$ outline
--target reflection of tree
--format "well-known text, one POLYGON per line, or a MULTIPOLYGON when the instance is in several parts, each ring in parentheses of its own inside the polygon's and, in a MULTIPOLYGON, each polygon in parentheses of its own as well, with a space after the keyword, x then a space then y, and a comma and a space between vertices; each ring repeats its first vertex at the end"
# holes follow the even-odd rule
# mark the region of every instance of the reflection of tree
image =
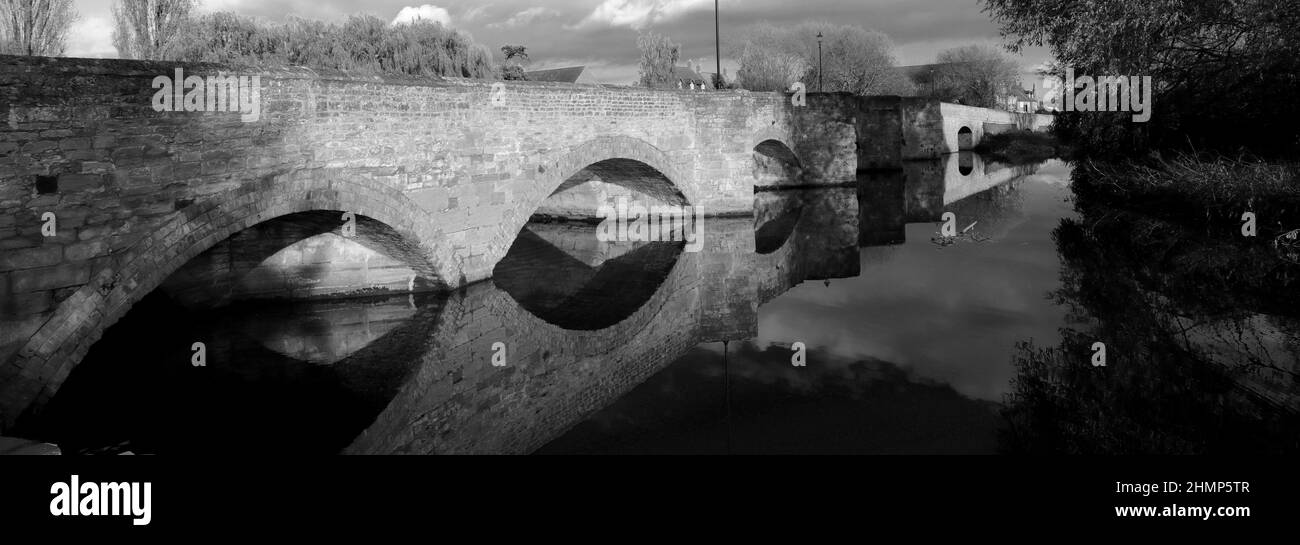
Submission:
POLYGON ((1072 327, 1065 329, 1059 346, 1045 348, 1022 342, 1014 358, 1017 373, 1004 415, 1008 421, 1001 447, 1012 452, 1128 453, 1289 452, 1300 448, 1300 396, 1297 387, 1297 285, 1300 269, 1280 262, 1263 247, 1206 237, 1197 230, 1081 201, 1082 220, 1064 220, 1053 234, 1063 261, 1062 287, 1052 296, 1069 308, 1072 327), (1093 367, 1090 361, 1093 341, 1106 343, 1107 367, 1093 367))

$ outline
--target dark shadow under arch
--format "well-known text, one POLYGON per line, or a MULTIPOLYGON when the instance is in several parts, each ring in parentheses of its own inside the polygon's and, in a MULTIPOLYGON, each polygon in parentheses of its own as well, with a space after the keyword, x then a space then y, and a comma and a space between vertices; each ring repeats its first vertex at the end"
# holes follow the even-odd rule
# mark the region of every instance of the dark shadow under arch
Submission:
MULTIPOLYGON (((132 246, 114 254, 112 262, 92 275, 90 282, 77 289, 4 365, 9 369, 0 370, 12 376, 0 385, 0 424, 6 429, 35 414, 54 394, 94 343, 135 304, 159 287, 168 276, 221 240, 260 222, 288 214, 318 210, 355 210, 358 215, 375 217, 409 239, 428 263, 426 270, 437 271, 433 253, 418 234, 418 221, 426 212, 407 198, 401 191, 375 180, 347 178, 337 172, 318 172, 309 177, 296 174, 252 180, 233 190, 191 204, 167 217, 132 246)), ((446 285, 435 275, 432 283, 439 286, 446 285)))
POLYGON ((596 162, 578 171, 563 181, 551 194, 557 194, 582 184, 596 180, 622 187, 647 195, 665 204, 680 205, 689 204, 683 192, 660 170, 639 160, 623 158, 612 158, 596 162))
MULTIPOLYGON (((367 216, 352 214, 355 230, 344 236, 344 212, 337 210, 315 210, 281 215, 256 224, 231 235, 185 263, 163 281, 160 288, 186 306, 197 307, 220 306, 230 301, 212 296, 213 291, 232 290, 253 270, 264 265, 267 260, 293 244, 329 233, 347 237, 350 241, 409 267, 415 275, 408 286, 410 291, 422 292, 444 289, 431 262, 425 257, 419 243, 383 222, 367 216), (221 276, 213 276, 213 270, 221 270, 221 276)), ((318 279, 327 272, 327 260, 313 260, 309 263, 302 263, 285 269, 284 273, 294 278, 309 282, 318 279)), ((282 298, 296 298, 295 293, 285 293, 282 298)))
MULTIPOLYGON (((577 259, 525 227, 508 252, 493 271, 493 282, 519 304, 523 309, 546 322, 566 330, 600 330, 621 322, 633 314, 652 298, 670 274, 685 246, 682 242, 650 242, 594 266, 577 259)), ((595 229, 588 229, 590 236, 595 237, 595 229)))
POLYGON ((963 126, 957 131, 958 151, 972 150, 975 145, 973 131, 969 127, 963 126))
MULTIPOLYGON (((283 304, 246 304, 214 311, 194 313, 172 303, 158 290, 142 299, 131 311, 108 330, 24 434, 58 444, 68 452, 129 450, 138 453, 245 453, 251 443, 264 450, 324 455, 340 451, 389 404, 414 367, 428 351, 445 303, 445 292, 367 299, 360 307, 378 309, 371 318, 392 319, 381 334, 341 359, 324 364, 293 357, 264 344, 267 325, 292 330, 304 326, 285 321, 290 318, 305 319, 307 331, 296 331, 306 339, 326 332, 312 330, 310 319, 335 307, 357 310, 358 302, 318 301, 283 304), (208 365, 201 369, 188 366, 190 340, 199 337, 207 344, 208 365), (409 310, 395 319, 390 306, 409 310), (114 411, 96 410, 111 405, 114 411)), ((370 330, 377 325, 368 319, 363 329, 370 330)))
POLYGON ((788 185, 796 185, 802 182, 803 167, 796 154, 783 142, 773 139, 766 139, 754 146, 754 178, 758 187, 788 185))

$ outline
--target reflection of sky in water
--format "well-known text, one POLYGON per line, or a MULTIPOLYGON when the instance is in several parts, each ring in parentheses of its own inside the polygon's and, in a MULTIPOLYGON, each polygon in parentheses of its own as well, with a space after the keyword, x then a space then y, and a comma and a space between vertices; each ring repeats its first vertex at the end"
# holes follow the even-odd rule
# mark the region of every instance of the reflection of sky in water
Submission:
POLYGON ((756 338, 728 342, 725 354, 722 342, 702 343, 627 394, 538 451, 542 453, 588 452, 769 453, 994 453, 1001 420, 997 410, 1014 374, 1011 358, 1016 342, 1032 339, 1041 344, 1056 344, 1066 311, 1047 298, 1059 285, 1060 262, 1050 234, 1062 218, 1073 214, 1068 198, 1069 167, 1049 162, 1033 175, 946 206, 958 214, 959 228, 978 220, 975 231, 992 239, 983 243, 965 241, 942 248, 930 241, 939 224, 907 224, 905 244, 865 247, 858 250, 859 274, 848 278, 806 281, 759 307, 756 338), (807 367, 792 367, 790 345, 797 341, 807 345, 807 367))
POLYGON ((906 243, 890 250, 884 260, 870 257, 876 249, 865 247, 860 277, 832 280, 828 288, 819 282, 802 284, 759 309, 759 344, 800 342, 851 359, 873 358, 892 362, 922 377, 947 383, 961 393, 978 399, 999 400, 1013 375, 1009 356, 1016 341, 1030 339, 1045 345, 1058 342, 1057 328, 1064 324, 1064 312, 1046 297, 1058 284, 1059 261, 1050 234, 1060 218, 1069 214, 1068 189, 1056 180, 1069 177, 1063 169, 1058 175, 1042 172, 1020 183, 1024 214, 998 229, 1005 232, 987 243, 961 243, 941 249, 928 241, 938 227, 931 224, 908 224, 906 243))

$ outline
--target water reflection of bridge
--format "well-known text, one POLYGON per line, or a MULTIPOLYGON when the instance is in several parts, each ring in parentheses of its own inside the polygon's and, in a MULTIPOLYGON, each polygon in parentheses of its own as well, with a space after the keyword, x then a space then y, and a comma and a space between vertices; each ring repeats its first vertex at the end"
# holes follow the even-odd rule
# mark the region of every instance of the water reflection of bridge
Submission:
POLYGON ((860 212, 860 246, 873 246, 899 243, 905 239, 905 225, 909 223, 929 223, 941 221, 944 212, 953 212, 962 228, 975 222, 983 232, 995 232, 1017 216, 1018 201, 1014 181, 1034 173, 1037 166, 1013 166, 987 161, 972 152, 961 152, 936 161, 905 161, 902 169, 865 171, 858 174, 859 201, 863 203, 860 212))
MULTIPOLYGON (((337 386, 325 388, 330 394, 294 398, 331 407, 305 406, 264 420, 287 426, 309 414, 327 415, 344 434, 359 433, 344 450, 353 453, 530 452, 618 398, 701 343, 756 338, 760 306, 804 281, 858 276, 866 265, 859 245, 883 232, 901 231, 906 222, 933 221, 946 209, 991 225, 1016 209, 1001 170, 977 162, 968 176, 951 175, 964 164, 956 154, 946 161, 909 163, 903 171, 860 174, 858 187, 765 191, 755 195, 754 217, 706 220, 701 253, 683 252, 681 243, 597 244, 591 226, 529 225, 491 279, 440 297, 394 297, 364 305, 315 304, 262 313, 260 320, 227 319, 210 333, 208 373, 251 380, 271 375, 276 385, 326 365, 337 386), (495 342, 504 343, 506 366, 492 366, 495 342)), ((334 429, 303 432, 303 444, 334 445, 343 440, 334 429)), ((239 424, 198 422, 195 429, 218 425, 237 428, 239 424)))
MULTIPOLYGON (((429 352, 376 421, 346 451, 357 453, 529 452, 639 384, 699 343, 754 337, 757 331, 757 305, 804 280, 856 274, 856 228, 853 224, 855 201, 852 189, 820 190, 821 198, 804 199, 805 211, 778 252, 756 254, 753 223, 747 219, 709 221, 705 249, 698 253, 680 253, 655 292, 623 320, 599 329, 566 329, 534 314, 494 281, 477 284, 457 293, 447 304, 429 352), (828 238, 818 222, 849 217, 851 226, 828 238), (494 343, 504 343, 507 365, 493 367, 494 343)), ((605 292, 613 299, 624 299, 627 293, 605 292)), ((545 285, 545 272, 533 271, 545 285)), ((595 308, 601 301, 587 301, 595 308)))
MULTIPOLYGON (((863 229, 897 220, 928 220, 933 210, 957 208, 978 221, 993 223, 1014 206, 960 206, 1026 173, 977 161, 966 175, 958 172, 969 157, 952 156, 948 161, 916 163, 901 172, 860 176, 866 193, 895 192, 896 209, 872 210, 859 203, 879 203, 850 188, 763 192, 756 196, 754 220, 717 220, 707 223, 704 252, 680 253, 651 296, 639 302, 631 291, 605 290, 620 305, 636 305, 635 310, 616 323, 589 329, 567 329, 540 317, 500 283, 482 283, 457 293, 448 303, 430 346, 409 378, 374 423, 346 451, 356 453, 530 452, 621 396, 700 343, 755 338, 759 306, 804 281, 857 276, 860 272, 859 240, 873 238, 863 229), (507 365, 494 368, 492 362, 495 342, 504 343, 507 365), (868 185, 883 178, 891 183, 874 188, 868 185)), ((526 269, 539 286, 555 285, 559 291, 583 289, 563 286, 565 277, 600 278, 599 269, 640 252, 662 259, 662 251, 647 252, 645 248, 608 251, 595 257, 584 243, 591 234, 562 227, 538 226, 527 242, 570 257, 568 268, 551 276, 533 266, 526 269)))

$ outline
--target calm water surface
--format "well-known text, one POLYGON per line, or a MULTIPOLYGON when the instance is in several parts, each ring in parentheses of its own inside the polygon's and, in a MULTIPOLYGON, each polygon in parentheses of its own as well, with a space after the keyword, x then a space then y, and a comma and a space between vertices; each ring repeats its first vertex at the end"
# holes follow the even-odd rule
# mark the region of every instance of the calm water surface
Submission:
POLYGON ((758 192, 754 218, 705 220, 703 252, 685 252, 682 242, 599 243, 592 225, 529 224, 489 280, 451 293, 288 303, 238 304, 218 310, 188 310, 159 289, 107 333, 67 381, 30 433, 74 451, 435 453, 452 452, 626 453, 909 453, 1294 451, 1298 320, 1286 312, 1235 303, 1195 309, 1205 299, 1161 269, 1125 230, 1106 231, 1116 214, 1074 202, 1066 163, 1010 168, 964 154, 888 172, 860 173, 857 187, 758 192), (1112 364, 1102 369, 1088 364, 1095 339, 1111 343, 1112 364), (946 211, 967 234, 948 244, 936 239, 946 211), (209 364, 201 369, 188 365, 192 338, 207 342, 209 364), (804 367, 791 364, 796 342, 806 348, 804 367))

